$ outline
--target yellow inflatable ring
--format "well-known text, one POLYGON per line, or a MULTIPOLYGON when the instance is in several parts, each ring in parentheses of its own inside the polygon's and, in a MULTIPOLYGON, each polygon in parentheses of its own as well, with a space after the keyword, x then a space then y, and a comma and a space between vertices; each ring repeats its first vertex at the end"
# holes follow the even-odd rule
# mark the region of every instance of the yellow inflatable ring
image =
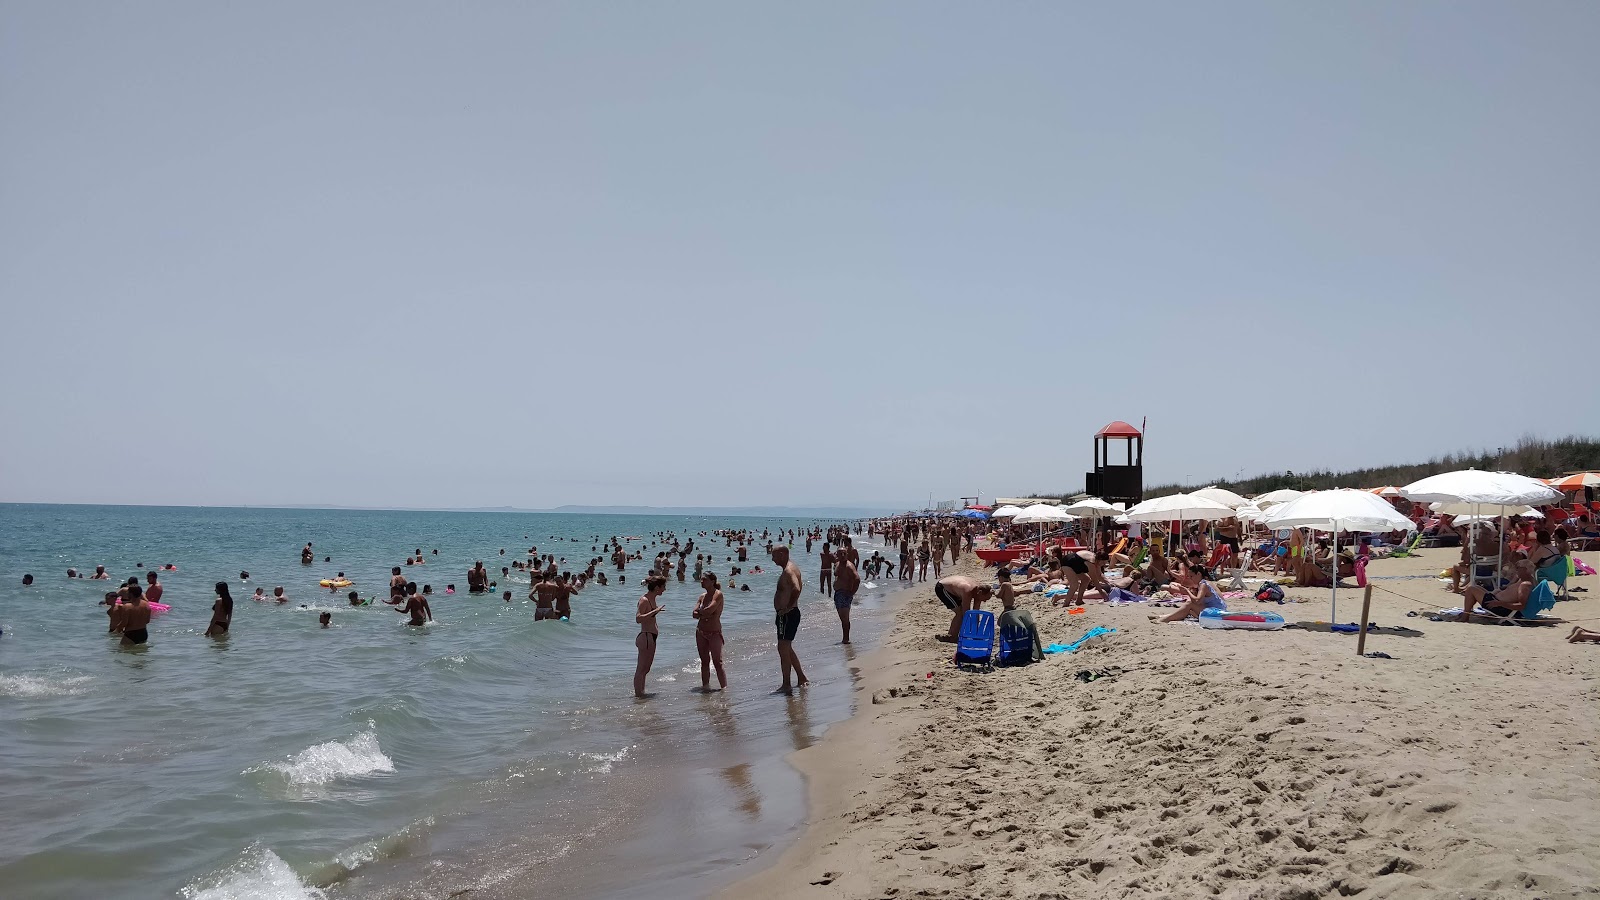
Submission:
POLYGON ((329 579, 324 579, 318 582, 321 587, 326 587, 341 588, 351 586, 354 582, 347 579, 339 579, 335 580, 329 579))

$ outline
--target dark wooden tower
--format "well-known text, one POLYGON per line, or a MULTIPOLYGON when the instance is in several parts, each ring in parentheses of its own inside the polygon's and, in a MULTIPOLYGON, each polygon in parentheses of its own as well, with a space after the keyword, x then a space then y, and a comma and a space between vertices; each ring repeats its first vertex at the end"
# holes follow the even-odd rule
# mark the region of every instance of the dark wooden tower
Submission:
POLYGON ((1142 461, 1143 437, 1140 431, 1124 421, 1115 421, 1102 428, 1094 437, 1095 469, 1085 475, 1086 492, 1109 502, 1124 502, 1130 507, 1142 500, 1142 461), (1111 441, 1123 442, 1126 462, 1112 463, 1111 441))

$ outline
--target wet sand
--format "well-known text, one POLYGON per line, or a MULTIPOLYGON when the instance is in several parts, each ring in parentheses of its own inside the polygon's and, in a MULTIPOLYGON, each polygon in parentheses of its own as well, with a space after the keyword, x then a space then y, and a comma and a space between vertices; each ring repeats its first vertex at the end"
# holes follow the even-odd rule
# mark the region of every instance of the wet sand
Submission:
MULTIPOLYGON (((856 716, 793 757, 809 786, 808 829, 776 859, 758 857, 722 896, 731 898, 1000 897, 1579 897, 1600 885, 1600 818, 1592 801, 1600 781, 1600 646, 1565 643, 1570 625, 1519 627, 1429 621, 1425 614, 1458 603, 1431 575, 1455 561, 1457 551, 1440 549, 1410 560, 1376 560, 1371 620, 1385 627, 1368 638, 1367 650, 1388 653, 1391 660, 1357 657, 1354 636, 1328 632, 1328 590, 1288 589, 1296 603, 1269 607, 1307 628, 1274 632, 1208 631, 1193 623, 1155 624, 1144 607, 1091 604, 1078 616, 1030 599, 1045 641, 1067 642, 1096 624, 1118 629, 1077 652, 1024 668, 968 676, 948 666, 949 647, 932 639, 949 618, 932 596, 910 597, 883 649, 863 659, 856 716), (1110 672, 1113 676, 1080 683, 1079 671, 1110 672)), ((1600 578, 1574 579, 1589 591, 1557 605, 1552 616, 1591 625, 1600 617, 1600 578)), ((1359 616, 1360 591, 1340 591, 1340 622, 1359 616)), ((1259 607, 1248 599, 1229 601, 1234 609, 1259 607)))
MULTIPOLYGON (((652 699, 624 705, 632 743, 628 753, 591 777, 574 779, 555 803, 533 810, 516 798, 518 783, 509 778, 481 790, 463 813, 441 816, 358 872, 344 889, 361 897, 467 896, 492 899, 543 896, 626 898, 709 895, 739 877, 742 865, 790 845, 805 824, 806 782, 787 757, 818 742, 827 728, 851 717, 860 655, 883 640, 893 621, 892 581, 861 594, 852 616, 854 645, 841 647, 832 602, 816 592, 808 574, 801 632, 795 643, 812 684, 789 697, 772 693, 779 680, 773 635, 766 628, 728 632, 729 690, 702 695, 694 648, 663 644, 652 674, 652 699), (663 673, 677 673, 673 682, 656 681, 663 673)), ((628 691, 628 678, 618 677, 618 691, 628 691)))

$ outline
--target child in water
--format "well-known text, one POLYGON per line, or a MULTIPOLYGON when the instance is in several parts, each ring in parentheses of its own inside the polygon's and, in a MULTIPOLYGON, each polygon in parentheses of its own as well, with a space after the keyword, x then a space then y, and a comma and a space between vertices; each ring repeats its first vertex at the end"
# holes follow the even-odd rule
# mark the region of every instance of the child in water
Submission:
POLYGON ((319 620, 321 628, 329 628, 331 623, 331 612, 324 611, 319 616, 319 620))

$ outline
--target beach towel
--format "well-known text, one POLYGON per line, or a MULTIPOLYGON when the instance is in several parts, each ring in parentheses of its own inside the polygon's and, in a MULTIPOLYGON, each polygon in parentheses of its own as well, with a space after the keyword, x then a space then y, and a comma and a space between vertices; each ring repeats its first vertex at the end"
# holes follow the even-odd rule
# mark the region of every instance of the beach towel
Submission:
POLYGON ((1114 633, 1116 629, 1096 626, 1075 641, 1068 644, 1053 643, 1043 651, 1048 654, 1067 652, 1072 653, 1079 649, 1089 640, 1104 635, 1114 633))

